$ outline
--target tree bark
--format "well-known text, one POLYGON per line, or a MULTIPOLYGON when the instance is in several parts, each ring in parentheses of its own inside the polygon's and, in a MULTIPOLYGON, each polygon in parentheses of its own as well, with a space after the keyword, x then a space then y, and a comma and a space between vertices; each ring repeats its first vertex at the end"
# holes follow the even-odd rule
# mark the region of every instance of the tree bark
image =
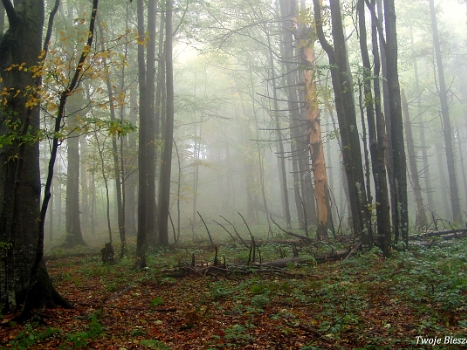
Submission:
POLYGON ((396 242, 399 236, 408 247, 408 215, 407 192, 407 180, 406 175, 407 169, 403 135, 403 125, 400 88, 398 74, 398 64, 397 60, 398 54, 397 44, 396 17, 394 0, 384 0, 384 16, 385 22, 386 44, 385 50, 386 58, 386 69, 389 99, 389 105, 391 124, 392 155, 394 175, 395 193, 395 206, 396 216, 393 229, 395 234, 396 242))
POLYGON ((169 244, 168 233, 168 225, 170 200, 172 153, 173 138, 174 118, 174 88, 172 46, 172 30, 173 4, 173 0, 167 0, 166 3, 166 88, 167 93, 166 118, 164 140, 164 151, 162 160, 160 180, 158 221, 159 229, 159 245, 166 246, 169 244))
POLYGON ((82 227, 85 231, 89 230, 90 226, 89 192, 88 179, 88 146, 87 141, 85 137, 81 137, 79 142, 80 152, 81 165, 80 169, 81 199, 81 213, 82 211, 81 219, 82 227))
POLYGON ((352 92, 353 88, 349 83, 349 77, 351 73, 348 69, 348 58, 345 43, 340 5, 339 0, 331 0, 332 35, 334 42, 334 47, 330 45, 325 37, 322 26, 321 0, 313 0, 317 34, 321 45, 328 55, 335 98, 335 103, 340 130, 344 167, 348 184, 350 207, 352 215, 352 223, 354 234, 359 236, 364 246, 372 247, 372 232, 364 179, 360 143, 357 126, 354 101, 352 92))
POLYGON ((386 137, 380 103, 381 99, 379 84, 380 63, 376 30, 376 24, 373 20, 372 31, 372 38, 374 70, 372 75, 368 49, 365 19, 365 11, 364 0, 359 0, 357 6, 359 18, 360 40, 360 48, 362 56, 363 70, 364 99, 367 114, 370 144, 371 161, 375 188, 376 215, 378 235, 378 244, 386 256, 390 255, 391 232, 390 225, 390 212, 389 197, 387 185, 387 179, 384 158, 385 158, 384 141, 386 137), (373 79, 375 95, 374 99, 371 89, 371 83, 373 79))
POLYGON ((86 245, 82 235, 80 214, 79 179, 80 160, 79 143, 79 134, 75 130, 78 126, 77 115, 75 115, 81 108, 81 97, 78 92, 74 95, 70 96, 67 111, 68 113, 67 122, 70 133, 67 139, 67 171, 66 194, 66 236, 62 247, 71 248, 78 245, 86 245))
POLYGON ((327 238, 328 234, 328 229, 332 229, 330 199, 328 184, 328 180, 321 129, 321 120, 318 105, 317 91, 315 77, 316 72, 315 67, 314 34, 311 29, 303 25, 298 35, 298 46, 300 50, 302 69, 302 73, 305 95, 305 104, 309 137, 309 149, 311 158, 314 183, 314 197, 316 201, 317 223, 317 231, 318 237, 327 238))

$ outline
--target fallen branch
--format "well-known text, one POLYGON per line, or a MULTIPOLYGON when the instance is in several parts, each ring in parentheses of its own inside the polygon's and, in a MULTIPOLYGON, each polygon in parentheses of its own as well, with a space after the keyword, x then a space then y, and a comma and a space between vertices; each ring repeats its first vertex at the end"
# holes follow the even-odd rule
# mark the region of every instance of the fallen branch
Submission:
POLYGON ((409 239, 414 240, 421 239, 429 237, 439 237, 450 234, 455 234, 452 236, 457 236, 455 235, 459 233, 463 234, 467 234, 467 228, 462 228, 460 229, 453 229, 441 231, 436 231, 428 232, 423 234, 415 235, 410 236, 409 239))
POLYGON ((205 227, 208 234, 209 239, 213 247, 215 247, 215 245, 212 238, 211 234, 203 218, 199 212, 197 210, 197 213, 199 216, 205 227))
POLYGON ((233 227, 234 231, 244 246, 248 249, 249 249, 249 248, 248 244, 244 241, 238 232, 233 224, 223 216, 219 216, 222 218, 233 227))
POLYGON ((308 237, 303 236, 289 231, 285 230, 276 222, 275 221, 272 217, 271 215, 270 217, 271 221, 283 232, 289 235, 299 238, 304 241, 309 243, 313 240, 308 237))

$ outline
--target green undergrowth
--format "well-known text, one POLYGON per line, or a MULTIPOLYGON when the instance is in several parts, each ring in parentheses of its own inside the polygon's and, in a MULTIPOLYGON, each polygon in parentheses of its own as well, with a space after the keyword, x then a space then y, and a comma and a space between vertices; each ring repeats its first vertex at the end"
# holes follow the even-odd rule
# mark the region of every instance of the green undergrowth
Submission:
MULTIPOLYGON (((104 265, 97 254, 80 259, 73 272, 66 271, 74 262, 64 259, 55 262, 56 273, 53 278, 74 284, 78 289, 91 279, 99 285, 104 295, 122 298, 127 290, 141 298, 147 285, 158 292, 149 296, 145 306, 148 311, 170 307, 175 292, 179 304, 190 305, 200 315, 225 320, 225 326, 206 341, 206 349, 242 349, 257 342, 265 326, 262 322, 268 321, 269 333, 276 332, 287 338, 297 334, 298 330, 305 330, 312 335, 302 349, 319 349, 319 339, 324 339, 336 349, 402 349, 423 348, 416 344, 416 336, 431 337, 450 336, 464 338, 467 331, 467 239, 458 239, 452 245, 441 247, 413 247, 407 251, 393 251, 391 258, 385 259, 379 249, 356 254, 343 261, 316 264, 311 257, 316 254, 331 252, 341 248, 330 244, 314 247, 292 247, 275 243, 261 245, 260 250, 262 260, 271 260, 294 256, 297 251, 303 256, 310 256, 309 263, 298 266, 292 265, 278 273, 253 270, 248 275, 236 274, 215 277, 199 275, 182 278, 171 277, 168 273, 180 266, 190 266, 193 253, 200 265, 213 262, 214 252, 212 248, 175 248, 150 250, 147 257, 148 269, 134 270, 134 259, 131 254, 111 265, 104 265)), ((93 313, 83 321, 81 329, 68 332, 53 327, 43 328, 32 322, 8 344, 11 348, 26 349, 51 338, 59 338, 64 348, 86 348, 94 341, 112 339, 111 331, 101 325, 99 313, 93 313)), ((170 349, 166 339, 152 339, 145 324, 138 324, 128 330, 128 338, 139 338, 139 344, 147 348, 170 349)), ((219 246, 219 257, 224 257, 228 267, 247 262, 249 251, 242 245, 219 246)), ((156 324, 166 324, 164 320, 156 320, 156 324)))

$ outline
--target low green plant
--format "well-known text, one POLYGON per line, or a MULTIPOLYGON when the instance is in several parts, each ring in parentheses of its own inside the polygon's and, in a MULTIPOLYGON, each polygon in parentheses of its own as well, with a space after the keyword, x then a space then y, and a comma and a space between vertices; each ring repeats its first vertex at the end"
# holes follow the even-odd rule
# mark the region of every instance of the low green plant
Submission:
POLYGON ((67 335, 64 344, 60 345, 60 349, 68 349, 71 345, 73 349, 78 349, 88 347, 89 340, 94 340, 102 336, 104 333, 102 326, 99 321, 97 316, 94 313, 91 317, 91 321, 87 327, 87 330, 70 334, 67 335))
POLYGON ((151 300, 151 306, 159 306, 164 304, 164 302, 162 298, 163 297, 158 296, 151 300))
POLYGON ((141 345, 148 348, 159 350, 171 350, 171 348, 165 343, 161 341, 157 340, 142 340, 138 343, 141 345))
POLYGON ((41 341, 52 337, 56 337, 61 335, 61 331, 59 329, 51 328, 50 327, 45 330, 36 330, 37 323, 28 323, 23 331, 18 334, 14 339, 9 342, 9 346, 15 349, 27 349, 33 346, 41 341))
POLYGON ((252 306, 261 308, 268 304, 270 301, 269 297, 263 294, 253 296, 251 303, 252 306))
POLYGON ((145 336, 147 332, 146 331, 142 326, 137 326, 132 330, 130 331, 130 335, 133 336, 145 336))
POLYGON ((249 328, 255 327, 254 326, 250 324, 242 325, 236 324, 232 326, 225 329, 224 334, 224 338, 230 342, 230 341, 234 341, 236 343, 240 344, 244 344, 253 341, 254 339, 249 333, 249 328))

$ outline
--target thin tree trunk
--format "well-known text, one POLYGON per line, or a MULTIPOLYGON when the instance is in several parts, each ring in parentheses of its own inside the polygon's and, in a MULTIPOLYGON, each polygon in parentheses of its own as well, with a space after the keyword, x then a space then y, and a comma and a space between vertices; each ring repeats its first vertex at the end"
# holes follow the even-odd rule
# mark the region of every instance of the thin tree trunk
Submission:
POLYGON ((101 147, 97 133, 95 130, 94 134, 99 155, 100 162, 101 168, 102 176, 104 180, 105 195, 105 206, 107 223, 107 227, 109 236, 109 241, 111 245, 113 243, 112 234, 111 224, 110 209, 110 199, 109 194, 108 177, 106 173, 105 166, 104 156, 105 146, 105 138, 102 144, 102 149, 101 147))
MULTIPOLYGON (((464 189, 464 193, 467 194, 467 180, 465 164, 464 158, 465 160, 465 153, 461 139, 460 129, 457 124, 456 126, 456 131, 458 144, 459 154, 460 165, 462 174, 463 185, 464 189)), ((467 202, 467 197, 465 199, 467 202)))
POLYGON ((422 102, 418 68, 417 60, 415 52, 415 47, 413 37, 412 26, 410 26, 411 43, 412 51, 412 57, 414 69, 415 85, 417 95, 417 106, 418 118, 420 118, 420 140, 422 152, 423 170, 425 182, 425 189, 427 196, 429 210, 433 210, 434 206, 434 202, 432 194, 433 190, 431 182, 430 167, 429 167, 427 147, 426 139, 425 132, 426 134, 425 128, 422 107, 422 102))
POLYGON ((272 52, 271 39, 269 33, 266 33, 268 44, 268 59, 270 71, 270 80, 272 84, 273 96, 273 121, 275 124, 277 140, 276 138, 276 144, 278 156, 277 158, 279 175, 279 183, 282 208, 282 212, 286 222, 287 227, 291 227, 291 222, 290 207, 289 203, 287 181, 286 168, 284 156, 284 147, 280 121, 278 113, 279 109, 277 92, 276 69, 274 65, 273 53, 272 52))
POLYGON ((411 177, 411 182, 414 193, 415 200, 416 204, 416 221, 415 225, 420 228, 427 227, 427 219, 425 211, 419 177, 418 169, 416 161, 416 156, 414 143, 411 124, 409 113, 409 108, 404 91, 402 89, 402 105, 403 111, 405 115, 405 131, 407 146, 409 164, 409 168, 411 177))
MULTIPOLYGON (((449 192, 449 187, 446 178, 445 167, 438 167, 439 180, 439 184, 436 190, 441 192, 442 205, 441 203, 442 210, 442 214, 438 212, 438 215, 442 215, 445 219, 451 216, 450 210, 449 209, 450 207, 447 193, 449 192)), ((443 156, 442 145, 439 143, 435 143, 435 151, 437 160, 437 164, 443 164, 444 161, 443 156)), ((439 208, 439 202, 438 205, 434 210, 439 208)))
POLYGON ((437 66, 438 79, 439 83, 439 97, 441 105, 441 112, 443 128, 443 135, 444 139, 450 192, 452 216, 454 223, 461 223, 462 219, 457 181, 456 177, 454 153, 452 140, 453 134, 451 125, 447 95, 447 91, 443 68, 444 70, 443 64, 439 40, 436 15, 434 4, 434 0, 429 0, 433 41, 437 66))
MULTIPOLYGON (((117 205, 117 219, 122 253, 124 251, 125 243, 125 222, 123 196, 123 179, 122 172, 123 170, 120 166, 119 151, 117 143, 117 135, 111 135, 112 139, 112 146, 113 164, 115 180, 116 197, 117 205)), ((110 114, 110 120, 114 123, 116 122, 114 94, 109 69, 106 59, 104 55, 103 63, 106 85, 108 94, 110 114)), ((101 49, 103 53, 106 49, 104 43, 104 32, 101 24, 98 21, 98 26, 101 38, 101 49)), ((108 222, 110 242, 112 244, 112 239, 110 221, 110 214, 108 211, 108 222)), ((102 167, 103 176, 105 176, 105 172, 102 154, 100 150, 99 151, 102 163, 102 167)), ((107 200, 109 203, 108 194, 109 196, 108 189, 107 178, 104 177, 105 181, 107 200)), ((96 141, 99 147, 97 136, 95 133, 96 141)), ((104 149, 104 142, 103 144, 103 151, 104 149)))

